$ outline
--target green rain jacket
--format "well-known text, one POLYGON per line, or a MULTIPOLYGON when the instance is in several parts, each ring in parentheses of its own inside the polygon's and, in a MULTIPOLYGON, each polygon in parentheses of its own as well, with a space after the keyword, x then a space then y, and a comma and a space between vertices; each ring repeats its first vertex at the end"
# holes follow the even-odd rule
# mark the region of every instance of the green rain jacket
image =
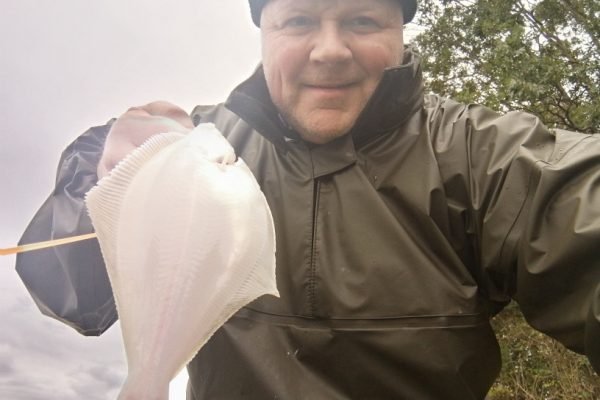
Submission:
MULTIPOLYGON (((241 310, 217 331, 189 365, 188 399, 445 399, 483 399, 500 371, 500 351, 488 320, 513 298, 518 302, 531 325, 578 352, 586 354, 596 370, 600 370, 600 137, 548 129, 530 114, 511 112, 503 116, 478 105, 464 105, 435 96, 424 96, 418 60, 409 54, 404 65, 385 71, 384 78, 349 134, 324 145, 307 144, 285 125, 270 100, 261 69, 236 89, 224 105, 195 108, 193 122, 214 122, 253 171, 273 212, 277 238, 277 283, 282 298, 264 296, 241 310)), ((42 311, 89 335, 100 334, 116 320, 114 303, 97 243, 92 241, 19 255, 16 268, 42 311)), ((81 198, 96 181, 95 171, 109 125, 90 129, 64 152, 59 169, 56 189, 42 207, 21 239, 26 242, 87 232, 92 229, 81 198)))

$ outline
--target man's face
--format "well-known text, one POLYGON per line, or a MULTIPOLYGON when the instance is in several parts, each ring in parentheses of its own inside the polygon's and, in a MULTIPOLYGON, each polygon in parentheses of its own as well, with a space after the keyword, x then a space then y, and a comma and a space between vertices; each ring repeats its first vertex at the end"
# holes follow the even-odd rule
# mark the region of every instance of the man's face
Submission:
POLYGON ((396 0, 271 0, 263 9, 261 20, 263 63, 267 85, 273 101, 283 116, 299 133, 307 141, 322 144, 341 136, 349 131, 380 81, 385 68, 400 64, 403 53, 403 18, 401 8, 396 0))

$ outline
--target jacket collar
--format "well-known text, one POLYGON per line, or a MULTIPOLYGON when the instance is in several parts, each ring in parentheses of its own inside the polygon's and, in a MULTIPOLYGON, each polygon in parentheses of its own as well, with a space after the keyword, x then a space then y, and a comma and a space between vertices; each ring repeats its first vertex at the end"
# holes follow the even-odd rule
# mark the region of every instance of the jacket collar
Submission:
MULTIPOLYGON (((385 70, 381 81, 349 133, 352 137, 355 146, 360 146, 375 137, 395 129, 404 124, 414 112, 422 106, 423 98, 422 72, 419 58, 407 47, 403 65, 391 68, 385 70)), ((299 140, 299 136, 294 130, 290 128, 280 115, 269 95, 262 67, 260 65, 251 77, 236 87, 227 100, 225 106, 244 120, 253 128, 278 147, 286 148, 286 137, 299 140)))

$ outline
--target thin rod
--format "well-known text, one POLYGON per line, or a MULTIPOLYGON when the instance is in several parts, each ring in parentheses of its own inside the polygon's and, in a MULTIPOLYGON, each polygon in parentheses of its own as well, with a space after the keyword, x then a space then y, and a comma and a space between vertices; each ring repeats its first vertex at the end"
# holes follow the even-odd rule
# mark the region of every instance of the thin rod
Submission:
POLYGON ((25 252, 57 246, 89 239, 96 238, 96 234, 94 233, 80 235, 46 241, 27 244, 14 247, 10 248, 0 248, 0 256, 15 254, 25 252))

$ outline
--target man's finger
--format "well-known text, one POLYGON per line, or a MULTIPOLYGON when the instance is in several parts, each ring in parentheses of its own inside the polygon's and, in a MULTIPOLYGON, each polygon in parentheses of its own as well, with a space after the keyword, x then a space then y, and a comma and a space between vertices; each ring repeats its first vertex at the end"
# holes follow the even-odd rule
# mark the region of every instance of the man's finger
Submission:
POLYGON ((193 125, 191 118, 183 109, 171 103, 164 101, 155 101, 142 106, 130 108, 126 114, 142 116, 160 116, 172 119, 187 128, 192 129, 193 125))

